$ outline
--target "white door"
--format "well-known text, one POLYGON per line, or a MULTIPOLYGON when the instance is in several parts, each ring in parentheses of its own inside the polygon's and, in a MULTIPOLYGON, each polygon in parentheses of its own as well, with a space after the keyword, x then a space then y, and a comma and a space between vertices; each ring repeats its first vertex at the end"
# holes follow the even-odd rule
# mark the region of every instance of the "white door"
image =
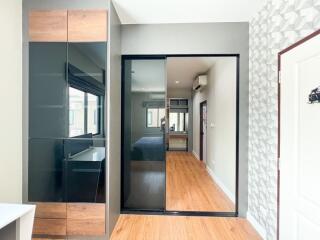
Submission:
POLYGON ((281 113, 280 150, 280 240, 316 240, 320 239, 320 35, 319 35, 285 53, 281 57, 281 113), (316 100, 319 96, 319 102, 316 100))

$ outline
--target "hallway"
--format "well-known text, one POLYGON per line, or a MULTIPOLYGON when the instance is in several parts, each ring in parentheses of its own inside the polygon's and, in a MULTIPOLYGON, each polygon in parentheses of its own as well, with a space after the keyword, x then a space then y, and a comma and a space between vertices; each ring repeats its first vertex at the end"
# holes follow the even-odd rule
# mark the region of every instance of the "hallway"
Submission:
POLYGON ((167 152, 166 175, 167 175, 166 186, 166 210, 193 211, 215 211, 230 212, 234 211, 234 204, 213 180, 206 169, 205 164, 194 157, 192 153, 184 152, 167 152))
POLYGON ((254 229, 250 225, 247 220, 239 218, 226 218, 204 217, 193 217, 171 216, 134 215, 121 215, 111 237, 111 240, 131 240, 135 239, 144 240, 210 240, 257 240, 261 239, 254 229))

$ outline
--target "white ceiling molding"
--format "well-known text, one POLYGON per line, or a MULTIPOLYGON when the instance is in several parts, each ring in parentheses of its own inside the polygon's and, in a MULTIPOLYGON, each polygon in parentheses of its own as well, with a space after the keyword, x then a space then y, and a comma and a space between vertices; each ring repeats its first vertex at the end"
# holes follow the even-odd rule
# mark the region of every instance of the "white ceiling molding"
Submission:
POLYGON ((266 0, 189 0, 113 0, 122 24, 151 24, 174 23, 199 23, 222 22, 248 22, 257 11, 262 7, 266 0))

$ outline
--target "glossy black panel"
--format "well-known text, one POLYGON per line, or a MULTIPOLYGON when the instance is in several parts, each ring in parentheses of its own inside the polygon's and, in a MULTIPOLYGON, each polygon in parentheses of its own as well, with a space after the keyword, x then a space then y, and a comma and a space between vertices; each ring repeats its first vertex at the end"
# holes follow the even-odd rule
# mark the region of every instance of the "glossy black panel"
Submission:
POLYGON ((67 43, 30 43, 29 50, 29 137, 32 138, 58 138, 67 137, 67 82, 66 73, 67 51, 67 43))
POLYGON ((105 155, 106 151, 105 136, 105 89, 106 43, 30 43, 29 52, 29 150, 28 177, 28 197, 31 202, 105 202, 105 184, 106 162, 105 155))
POLYGON ((122 154, 122 208, 129 209, 163 210, 165 206, 165 106, 166 93, 165 72, 165 59, 147 60, 142 59, 140 60, 125 60, 123 67, 123 103, 122 108, 123 118, 122 122, 123 132, 122 141, 123 145, 122 154))
POLYGON ((28 165, 29 169, 28 173, 29 195, 29 201, 35 202, 39 201, 44 202, 63 202, 64 200, 63 168, 64 153, 63 148, 63 139, 29 139, 29 163, 28 165))
POLYGON ((101 139, 94 139, 89 135, 84 135, 81 137, 64 140, 64 151, 65 157, 63 161, 64 169, 64 184, 65 202, 105 202, 105 152, 106 154, 105 145, 105 141, 101 139), (71 154, 73 150, 77 150, 76 153, 71 154))

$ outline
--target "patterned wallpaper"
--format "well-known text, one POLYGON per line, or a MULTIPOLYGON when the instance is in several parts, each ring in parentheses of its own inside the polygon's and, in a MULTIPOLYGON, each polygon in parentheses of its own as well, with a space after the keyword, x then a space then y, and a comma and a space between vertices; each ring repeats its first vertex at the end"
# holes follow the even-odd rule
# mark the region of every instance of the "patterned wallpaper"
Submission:
POLYGON ((250 70, 249 83, 249 160, 248 213, 266 230, 266 239, 271 240, 276 239, 276 218, 277 214, 276 207, 277 178, 276 174, 277 170, 277 56, 278 52, 320 28, 320 0, 268 0, 259 13, 254 17, 250 23, 250 61, 249 66, 250 70))

